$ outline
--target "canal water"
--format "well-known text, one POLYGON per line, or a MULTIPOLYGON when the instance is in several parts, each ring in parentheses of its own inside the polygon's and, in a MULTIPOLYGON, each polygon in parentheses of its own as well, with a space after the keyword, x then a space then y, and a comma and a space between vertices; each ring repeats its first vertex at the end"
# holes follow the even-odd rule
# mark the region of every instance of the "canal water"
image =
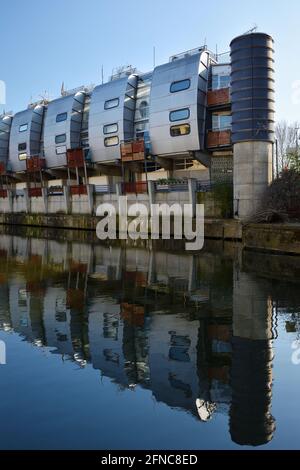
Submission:
POLYGON ((204 251, 196 254, 187 253, 173 242, 150 244, 146 246, 123 244, 102 244, 89 235, 86 240, 82 233, 17 232, 2 228, 0 236, 0 361, 7 364, 0 365, 0 449, 282 449, 299 448, 300 410, 300 266, 298 258, 242 252, 240 245, 220 242, 207 242, 204 251))

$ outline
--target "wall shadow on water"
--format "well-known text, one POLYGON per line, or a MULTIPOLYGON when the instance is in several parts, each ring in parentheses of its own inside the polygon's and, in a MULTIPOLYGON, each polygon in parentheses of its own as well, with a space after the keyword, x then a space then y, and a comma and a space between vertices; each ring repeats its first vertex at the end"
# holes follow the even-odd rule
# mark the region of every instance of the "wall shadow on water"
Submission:
POLYGON ((6 331, 13 330, 38 347, 49 346, 53 354, 60 354, 64 360, 74 360, 81 368, 90 364, 104 376, 108 377, 121 389, 140 387, 150 390, 157 401, 185 411, 205 423, 220 413, 228 416, 229 430, 232 441, 240 445, 261 446, 271 441, 276 432, 276 417, 272 417, 273 341, 276 337, 279 310, 292 300, 296 308, 299 304, 299 287, 300 275, 295 258, 266 256, 242 251, 240 245, 220 242, 207 242, 204 250, 197 254, 186 253, 176 242, 160 242, 143 245, 126 243, 102 244, 89 233, 64 231, 53 232, 21 228, 2 227, 0 237, 0 328, 6 331))

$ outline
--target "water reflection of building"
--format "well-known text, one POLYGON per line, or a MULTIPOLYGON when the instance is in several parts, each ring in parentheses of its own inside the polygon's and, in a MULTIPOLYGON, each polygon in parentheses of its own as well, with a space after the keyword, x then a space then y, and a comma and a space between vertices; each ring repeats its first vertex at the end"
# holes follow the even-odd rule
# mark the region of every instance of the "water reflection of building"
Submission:
POLYGON ((113 380, 121 389, 139 386, 151 390, 155 399, 172 407, 184 410, 206 422, 216 413, 229 414, 232 439, 239 444, 258 444, 271 440, 275 425, 270 413, 271 399, 271 338, 269 332, 271 325, 271 305, 264 290, 244 273, 236 273, 233 283, 233 261, 206 251, 199 256, 129 247, 116 247, 20 238, 21 237, 0 237, 1 288, 0 325, 9 325, 31 342, 50 347, 52 352, 75 361, 82 367, 88 362, 103 375, 113 380))
POLYGON ((260 283, 250 275, 240 271, 235 273, 234 286, 233 313, 233 338, 232 343, 233 347, 231 377, 231 382, 233 393, 230 414, 230 429, 232 440, 241 445, 257 446, 266 444, 272 440, 275 430, 275 420, 271 414, 272 384, 273 379, 272 374, 273 348, 272 341, 274 337, 273 326, 273 312, 272 303, 262 280, 260 283))

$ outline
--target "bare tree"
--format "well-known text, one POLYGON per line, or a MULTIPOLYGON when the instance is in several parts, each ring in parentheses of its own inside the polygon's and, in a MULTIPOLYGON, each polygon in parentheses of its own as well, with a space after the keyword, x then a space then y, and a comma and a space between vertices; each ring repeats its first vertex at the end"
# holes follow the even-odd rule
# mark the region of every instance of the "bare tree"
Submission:
POLYGON ((298 152, 298 142, 300 126, 300 122, 296 122, 289 124, 284 120, 277 123, 275 131, 277 142, 278 149, 279 167, 280 170, 290 166, 290 156, 296 152, 298 152))

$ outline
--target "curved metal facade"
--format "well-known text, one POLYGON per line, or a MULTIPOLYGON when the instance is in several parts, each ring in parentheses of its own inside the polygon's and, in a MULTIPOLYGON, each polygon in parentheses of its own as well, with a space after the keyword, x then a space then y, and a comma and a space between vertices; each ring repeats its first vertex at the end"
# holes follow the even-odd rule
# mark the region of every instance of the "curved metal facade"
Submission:
POLYGON ((150 99, 150 114, 149 129, 153 155, 179 155, 186 154, 192 151, 202 150, 204 147, 204 141, 206 110, 206 100, 208 84, 208 77, 209 55, 206 51, 196 54, 187 56, 154 68, 150 99), (172 125, 188 124, 190 127, 190 134, 171 137, 170 130, 172 125), (170 115, 173 111, 189 109, 189 117, 175 122, 170 122, 170 115), (189 88, 181 91, 171 92, 171 85, 185 80, 189 80, 190 84, 189 88))
POLYGON ((0 163, 5 163, 3 164, 7 165, 9 150, 9 142, 11 125, 12 121, 12 117, 10 116, 2 116, 0 120, 0 163))
POLYGON ((44 105, 38 105, 32 108, 29 108, 14 115, 11 127, 9 147, 9 163, 11 171, 21 172, 26 170, 26 158, 33 156, 39 156, 41 149, 41 137, 44 109, 44 105))
POLYGON ((261 33, 254 33, 235 38, 231 43, 231 63, 232 67, 231 78, 232 114, 232 139, 233 143, 248 141, 263 141, 274 142, 274 118, 275 108, 274 85, 274 71, 273 48, 274 42, 271 36, 261 33))
POLYGON ((80 147, 80 136, 83 110, 85 98, 85 93, 80 91, 75 94, 62 97, 50 102, 45 115, 43 136, 44 140, 44 154, 47 168, 58 168, 67 165, 66 153, 67 149, 72 149, 80 147), (57 137, 65 135, 65 140, 59 139, 57 137))
POLYGON ((118 79, 96 87, 92 93, 90 105, 88 133, 89 131, 89 145, 91 158, 92 162, 98 163, 105 162, 114 162, 120 159, 120 141, 133 139, 134 129, 135 100, 137 83, 137 76, 131 75, 128 77, 118 79), (111 108, 109 103, 118 105, 111 108), (115 144, 110 146, 110 142, 115 144))

